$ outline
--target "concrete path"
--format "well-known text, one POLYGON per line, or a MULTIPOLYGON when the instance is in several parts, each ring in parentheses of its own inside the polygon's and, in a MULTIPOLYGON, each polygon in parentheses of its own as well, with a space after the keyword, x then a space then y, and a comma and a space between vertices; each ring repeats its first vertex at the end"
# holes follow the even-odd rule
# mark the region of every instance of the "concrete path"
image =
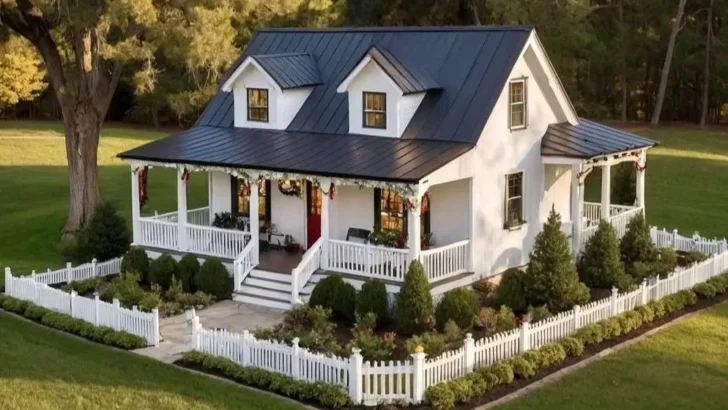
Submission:
MULTIPOLYGON (((202 310, 196 312, 203 327, 209 329, 225 329, 233 331, 253 330, 257 327, 271 327, 282 321, 284 311, 276 309, 246 304, 229 300, 226 300, 202 310)), ((166 318, 160 320, 160 332, 162 341, 158 347, 151 347, 135 350, 136 353, 170 363, 178 359, 182 353, 189 350, 191 331, 187 316, 183 314, 177 316, 166 318)))

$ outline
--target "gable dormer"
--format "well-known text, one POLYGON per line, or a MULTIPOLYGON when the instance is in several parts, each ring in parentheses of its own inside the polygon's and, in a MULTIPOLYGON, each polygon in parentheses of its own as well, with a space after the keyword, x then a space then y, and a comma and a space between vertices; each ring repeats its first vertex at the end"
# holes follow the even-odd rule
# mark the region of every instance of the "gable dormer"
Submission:
POLYGON ((349 116, 349 133, 400 138, 423 99, 427 91, 440 89, 439 85, 426 73, 415 69, 405 64, 390 51, 382 47, 372 46, 362 59, 339 85, 337 89, 339 93, 348 93, 349 116))
POLYGON ((284 54, 258 55, 248 56, 229 77, 222 86, 223 91, 234 93, 234 127, 276 129, 282 130, 287 128, 312 91, 314 86, 322 84, 316 63, 311 54, 301 53, 288 53, 284 54))

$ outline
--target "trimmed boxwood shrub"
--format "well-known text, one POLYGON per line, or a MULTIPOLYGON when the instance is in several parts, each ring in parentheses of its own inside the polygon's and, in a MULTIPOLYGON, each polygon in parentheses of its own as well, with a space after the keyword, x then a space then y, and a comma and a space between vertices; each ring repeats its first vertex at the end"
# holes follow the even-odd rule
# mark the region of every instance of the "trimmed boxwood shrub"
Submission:
POLYGON ((423 267, 419 261, 415 260, 410 265, 404 279, 404 282, 397 297, 394 314, 396 327, 399 333, 408 335, 425 331, 432 327, 433 317, 433 303, 428 281, 425 275, 423 267))
POLYGON ((121 272, 136 272, 140 274, 143 282, 149 283, 149 267, 150 263, 149 258, 145 250, 139 247, 131 247, 124 255, 122 259, 121 272))
POLYGON ((603 341, 603 331, 601 326, 597 324, 590 324, 583 327, 576 332, 573 337, 577 338, 585 345, 595 344, 599 343, 603 341))
POLYGON ((350 324, 355 322, 355 314, 357 295, 356 289, 351 283, 344 282, 340 286, 336 295, 333 311, 334 316, 350 324))
POLYGON ((718 276, 708 279, 707 283, 711 284, 716 290, 716 294, 721 294, 725 293, 728 289, 728 277, 722 275, 718 276))
POLYGON ((150 283, 155 284, 159 284, 165 291, 171 285, 172 279, 177 274, 177 262, 170 254, 164 254, 151 262, 149 270, 149 275, 150 283))
POLYGON ((202 265, 195 279, 195 284, 198 290, 211 295, 218 301, 232 298, 232 293, 234 289, 233 278, 229 275, 227 270, 223 264, 217 259, 207 259, 202 265))
POLYGON ((51 311, 43 307, 39 306, 33 304, 28 306, 24 312, 24 316, 29 319, 35 321, 41 321, 44 315, 45 315, 51 311))
POLYGON ((714 297, 717 293, 717 289, 711 283, 707 282, 703 282, 695 285, 692 289, 695 294, 701 298, 705 299, 706 298, 710 298, 714 297))
POLYGON ((522 356, 518 355, 512 357, 507 361, 513 370, 514 376, 524 379, 527 379, 535 375, 537 368, 530 362, 522 356))
POLYGON ((523 358, 530 362, 533 366, 537 369, 543 366, 543 358, 541 353, 539 349, 530 349, 523 354, 523 358))
POLYGON ((642 325, 642 320, 641 316, 638 312, 634 311, 628 311, 621 314, 616 317, 622 329, 622 333, 626 334, 638 328, 642 325))
POLYGON ((377 317, 377 327, 382 327, 387 325, 390 321, 389 297, 388 296, 385 283, 381 280, 377 279, 371 279, 363 283, 357 297, 356 306, 356 313, 359 315, 364 315, 371 312, 375 313, 377 317))
POLYGON ((474 315, 478 306, 477 298, 474 292, 467 288, 463 287, 446 292, 437 307, 435 312, 436 322, 438 329, 442 330, 448 321, 452 320, 457 324, 460 329, 466 330, 472 327, 474 315))
POLYGON ((455 407, 455 394, 448 383, 440 383, 428 387, 425 392, 425 400, 436 410, 448 410, 455 407))
POLYGON ((623 329, 621 323, 617 317, 613 317, 602 320, 596 324, 601 326, 602 332, 602 336, 604 340, 609 340, 619 336, 623 333, 623 329))
POLYGON ((184 293, 193 293, 197 290, 195 286, 195 278, 201 267, 197 257, 190 254, 186 254, 181 259, 177 265, 176 277, 181 282, 184 293))
POLYGON ((559 363, 566 359, 566 353, 564 349, 560 344, 554 343, 548 343, 539 348, 542 359, 542 364, 544 367, 554 365, 559 363))
POLYGON ((490 370, 497 378, 499 385, 503 385, 512 383, 514 379, 514 375, 512 367, 508 363, 502 362, 498 362, 489 367, 490 370))
POLYGON ((642 320, 642 323, 650 323, 654 321, 655 315, 653 310, 651 306, 647 305, 643 306, 640 306, 635 309, 641 316, 642 320))
POLYGON ((666 310, 664 302, 661 300, 653 300, 649 302, 648 302, 647 306, 651 308, 654 314, 655 318, 661 318, 667 313, 666 310))
POLYGON ((517 268, 509 268, 502 274, 500 282, 498 286, 495 290, 495 300, 496 306, 507 306, 515 312, 521 313, 526 311, 527 305, 524 281, 525 273, 517 268))
POLYGON ((516 328, 515 315, 509 307, 505 306, 501 306, 497 313, 496 318, 496 332, 502 332, 507 331, 516 328))
POLYGON ((565 337, 558 341, 558 342, 562 347, 568 357, 577 357, 582 355, 584 350, 584 344, 579 339, 572 337, 565 337))
POLYGON ((343 286, 344 282, 343 278, 339 275, 330 275, 320 280, 315 286, 309 299, 309 306, 313 307, 320 306, 326 309, 329 309, 333 311, 339 289, 343 286))
POLYGON ((233 380, 239 383, 281 394, 303 402, 314 401, 325 407, 334 408, 346 407, 349 403, 349 393, 343 386, 320 382, 310 382, 299 380, 270 371, 258 368, 241 366, 231 360, 195 351, 184 353, 182 358, 176 363, 181 365, 198 369, 203 369, 208 372, 233 380))
POLYGON ((430 357, 437 357, 445 351, 447 347, 447 343, 443 334, 427 332, 420 335, 413 336, 406 341, 406 349, 409 354, 414 353, 417 346, 422 346, 425 352, 430 357))

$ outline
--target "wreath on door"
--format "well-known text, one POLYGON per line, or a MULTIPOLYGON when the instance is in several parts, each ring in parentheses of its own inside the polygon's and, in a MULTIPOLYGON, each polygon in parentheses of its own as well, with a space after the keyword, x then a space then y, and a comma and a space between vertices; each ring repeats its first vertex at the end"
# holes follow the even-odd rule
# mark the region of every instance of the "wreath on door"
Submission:
POLYGON ((280 192, 284 195, 289 196, 302 197, 302 183, 298 180, 280 180, 278 183, 278 188, 280 192))

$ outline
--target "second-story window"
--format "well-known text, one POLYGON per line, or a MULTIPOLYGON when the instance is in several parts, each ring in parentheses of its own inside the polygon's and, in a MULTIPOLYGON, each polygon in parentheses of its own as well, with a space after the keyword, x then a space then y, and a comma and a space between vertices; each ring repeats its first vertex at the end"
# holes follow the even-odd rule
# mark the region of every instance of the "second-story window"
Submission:
POLYGON ((363 126, 369 128, 386 128, 386 93, 363 92, 363 126))
POLYGON ((269 121, 268 104, 268 90, 264 89, 248 88, 247 91, 248 115, 248 121, 267 122, 269 121))
POLYGON ((512 80, 509 84, 509 124, 511 129, 516 129, 525 128, 527 125, 527 95, 526 78, 520 78, 522 79, 512 80))

